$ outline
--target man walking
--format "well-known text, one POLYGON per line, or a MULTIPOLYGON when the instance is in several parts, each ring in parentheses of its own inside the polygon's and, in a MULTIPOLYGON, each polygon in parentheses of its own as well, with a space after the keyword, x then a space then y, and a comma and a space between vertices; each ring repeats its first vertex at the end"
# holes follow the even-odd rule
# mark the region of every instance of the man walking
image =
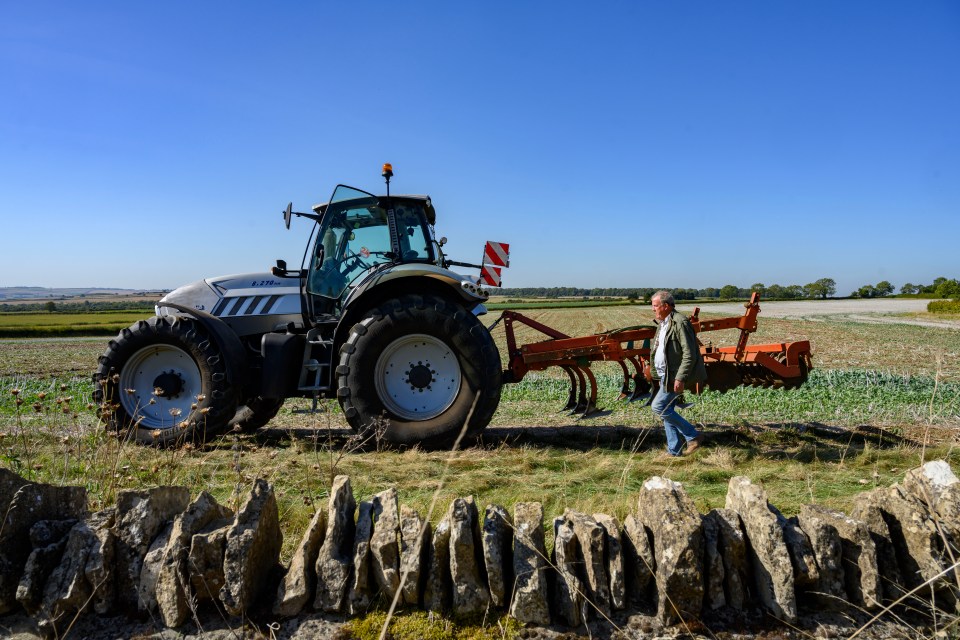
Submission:
POLYGON ((687 389, 692 389, 699 382, 705 382, 707 377, 704 363, 692 325, 686 317, 675 310, 675 301, 671 293, 659 290, 651 298, 652 306, 658 325, 651 352, 651 369, 653 376, 659 379, 659 389, 651 405, 654 414, 664 421, 668 453, 673 456, 692 453, 699 447, 705 437, 691 424, 676 412, 676 404, 679 396, 687 389))

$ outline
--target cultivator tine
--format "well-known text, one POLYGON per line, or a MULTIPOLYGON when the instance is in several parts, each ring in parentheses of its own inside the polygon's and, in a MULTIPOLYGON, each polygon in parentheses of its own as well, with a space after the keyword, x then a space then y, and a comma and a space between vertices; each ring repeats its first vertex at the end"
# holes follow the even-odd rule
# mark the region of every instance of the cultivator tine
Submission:
POLYGON ((630 402, 652 398, 651 385, 645 378, 642 366, 634 356, 629 359, 637 372, 633 375, 634 386, 634 390, 629 399, 630 402))
POLYGON ((571 368, 577 376, 579 383, 579 389, 577 397, 577 403, 570 413, 575 414, 584 412, 587 408, 588 405, 586 391, 586 381, 583 370, 580 367, 574 366, 571 368))
POLYGON ((562 364, 561 367, 568 375, 570 379, 570 388, 566 405, 561 409, 565 411, 572 411, 577 405, 577 379, 571 367, 562 364))
POLYGON ((620 393, 617 398, 618 401, 623 400, 631 396, 631 385, 630 387, 631 377, 627 367, 623 360, 619 360, 617 361, 621 368, 623 373, 623 381, 620 393))
POLYGON ((585 405, 582 411, 582 418, 586 418, 600 411, 596 404, 598 395, 598 388, 596 379, 590 368, 580 368, 590 382, 590 391, 585 405))

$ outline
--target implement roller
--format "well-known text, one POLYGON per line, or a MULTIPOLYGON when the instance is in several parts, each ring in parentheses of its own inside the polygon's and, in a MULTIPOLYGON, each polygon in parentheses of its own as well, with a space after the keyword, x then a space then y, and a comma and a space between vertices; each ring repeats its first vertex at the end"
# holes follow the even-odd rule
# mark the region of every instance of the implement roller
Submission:
MULTIPOLYGON (((618 400, 650 400, 656 391, 649 368, 651 343, 656 333, 656 327, 629 327, 583 337, 572 337, 517 312, 507 310, 496 323, 503 321, 509 356, 508 367, 503 373, 504 383, 517 383, 530 371, 541 371, 554 366, 564 369, 571 383, 567 402, 563 409, 586 418, 597 412, 597 381, 591 369, 591 362, 606 361, 617 362, 622 369, 623 382, 618 400), (549 336, 548 340, 517 346, 514 323, 520 323, 549 336)), ((691 390, 698 394, 706 388, 722 392, 741 386, 792 389, 802 385, 812 367, 810 342, 804 341, 748 345, 749 334, 757 330, 757 317, 760 311, 759 294, 754 292, 745 307, 744 315, 713 320, 700 320, 698 307, 689 318, 695 333, 728 329, 739 329, 739 336, 735 347, 717 347, 704 345, 698 338, 707 373, 707 383, 697 385, 691 390)))

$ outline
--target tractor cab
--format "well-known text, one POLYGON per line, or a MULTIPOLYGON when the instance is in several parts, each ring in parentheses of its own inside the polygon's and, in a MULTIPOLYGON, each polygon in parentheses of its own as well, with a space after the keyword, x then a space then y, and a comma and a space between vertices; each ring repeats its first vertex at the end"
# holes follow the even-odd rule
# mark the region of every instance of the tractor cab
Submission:
POLYGON ((371 277, 396 265, 412 263, 439 264, 432 227, 436 215, 428 196, 377 196, 349 186, 338 185, 328 203, 313 207, 317 224, 301 273, 305 275, 305 290, 314 317, 327 314, 336 316, 348 294, 371 277))

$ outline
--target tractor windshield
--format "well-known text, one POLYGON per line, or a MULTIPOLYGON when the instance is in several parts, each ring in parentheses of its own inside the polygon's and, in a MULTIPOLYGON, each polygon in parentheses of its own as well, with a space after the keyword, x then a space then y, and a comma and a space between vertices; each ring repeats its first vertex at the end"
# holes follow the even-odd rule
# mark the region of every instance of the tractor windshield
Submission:
POLYGON ((308 293, 334 299, 338 299, 354 280, 373 266, 391 260, 391 250, 390 235, 386 211, 378 205, 378 198, 350 187, 338 186, 324 214, 310 263, 307 287, 308 293))

